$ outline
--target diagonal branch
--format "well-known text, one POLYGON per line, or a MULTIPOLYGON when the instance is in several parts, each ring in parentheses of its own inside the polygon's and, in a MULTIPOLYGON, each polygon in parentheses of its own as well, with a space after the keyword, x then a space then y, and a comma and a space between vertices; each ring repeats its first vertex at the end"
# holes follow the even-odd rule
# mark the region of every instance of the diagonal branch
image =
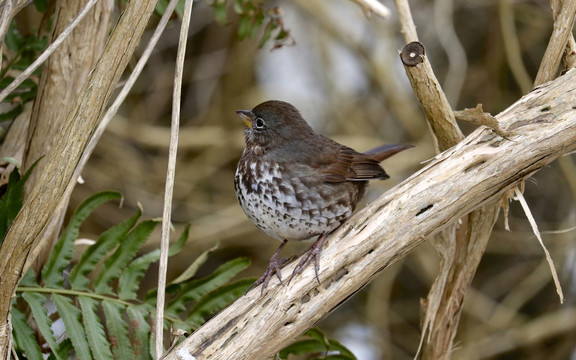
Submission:
MULTIPOLYGON (((205 359, 249 359, 270 357, 309 327, 328 314, 374 278, 377 274, 421 244, 424 239, 440 232, 448 225, 475 209, 500 199, 502 195, 538 170, 563 154, 576 148, 576 69, 554 81, 532 91, 496 117, 510 137, 505 140, 486 128, 479 128, 457 145, 436 157, 430 164, 362 210, 333 234, 323 254, 320 274, 321 286, 315 282, 313 269, 309 268, 286 288, 272 280, 264 297, 260 297, 260 289, 255 289, 216 316, 167 355, 166 359, 198 358, 205 359)), ((293 262, 283 269, 285 277, 292 270, 293 262)))

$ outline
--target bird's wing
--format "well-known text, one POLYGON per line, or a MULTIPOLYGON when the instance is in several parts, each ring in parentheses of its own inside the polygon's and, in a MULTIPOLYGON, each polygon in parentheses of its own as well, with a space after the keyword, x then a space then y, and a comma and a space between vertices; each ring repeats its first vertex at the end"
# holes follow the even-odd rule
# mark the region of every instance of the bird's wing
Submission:
POLYGON ((324 181, 329 182, 360 181, 364 181, 372 179, 385 179, 389 177, 379 164, 379 161, 371 156, 360 153, 348 147, 342 146, 336 155, 336 160, 321 168, 320 171, 323 175, 324 181))
POLYGON ((413 148, 415 146, 411 145, 385 144, 387 145, 382 145, 369 150, 364 152, 363 154, 367 155, 375 159, 380 162, 392 156, 397 153, 407 149, 413 148))

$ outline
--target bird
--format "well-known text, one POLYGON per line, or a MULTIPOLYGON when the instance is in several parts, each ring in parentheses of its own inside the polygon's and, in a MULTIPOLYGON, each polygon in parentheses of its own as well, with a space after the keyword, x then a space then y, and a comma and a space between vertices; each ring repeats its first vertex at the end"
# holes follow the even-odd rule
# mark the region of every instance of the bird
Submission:
POLYGON ((336 229, 352 215, 358 203, 365 193, 369 180, 390 178, 379 163, 398 152, 414 147, 410 145, 383 145, 361 153, 316 132, 306 121, 298 109, 287 102, 269 99, 250 110, 237 110, 236 112, 245 124, 245 147, 237 166, 234 181, 236 195, 241 208, 254 225, 270 236, 281 241, 280 246, 272 256, 264 273, 248 290, 262 284, 261 295, 275 273, 280 283, 284 285, 280 269, 289 259, 279 257, 287 241, 299 241, 318 237, 296 266, 289 280, 300 273, 314 260, 315 277, 319 284, 320 257, 327 235, 336 229))

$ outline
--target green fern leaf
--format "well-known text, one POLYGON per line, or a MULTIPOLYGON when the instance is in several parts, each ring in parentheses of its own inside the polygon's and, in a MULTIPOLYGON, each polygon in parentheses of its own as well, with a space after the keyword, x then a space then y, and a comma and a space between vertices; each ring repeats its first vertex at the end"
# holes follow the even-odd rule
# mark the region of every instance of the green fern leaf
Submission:
POLYGON ((178 296, 169 303, 166 313, 179 314, 185 310, 186 303, 194 301, 225 284, 241 271, 249 267, 251 261, 247 258, 238 258, 227 262, 216 269, 213 273, 206 277, 188 282, 188 283, 183 286, 178 296))
POLYGON ((125 306, 121 304, 107 300, 103 300, 102 305, 106 319, 106 325, 109 332, 109 337, 112 344, 112 349, 115 359, 134 359, 135 357, 130 341, 128 333, 128 327, 123 314, 125 306))
POLYGON ((205 321, 207 317, 223 309, 238 298, 243 295, 255 279, 243 279, 232 283, 231 283, 221 287, 200 299, 191 310, 187 318, 187 323, 193 328, 199 328, 205 321))
POLYGON ((93 195, 84 201, 76 210, 72 216, 66 229, 54 247, 47 262, 42 271, 42 278, 45 284, 49 287, 62 287, 63 278, 62 271, 69 265, 72 255, 74 247, 74 242, 78 235, 80 226, 93 210, 103 203, 116 199, 121 198, 121 194, 117 192, 105 191, 93 195))
POLYGON ((13 335, 16 348, 25 353, 27 359, 32 360, 43 360, 43 357, 41 349, 35 337, 35 334, 26 321, 26 316, 18 310, 14 308, 11 313, 12 317, 13 335))
POLYGON ((87 360, 92 359, 91 352, 82 323, 80 310, 72 304, 72 300, 70 298, 57 294, 52 294, 51 298, 58 311, 58 313, 62 319, 65 327, 67 336, 69 337, 73 345, 77 358, 81 360, 87 360))
POLYGON ((130 323, 130 338, 136 358, 143 360, 153 359, 150 353, 150 344, 151 336, 150 338, 151 328, 146 319, 150 314, 143 306, 131 306, 126 309, 130 323))
MULTIPOLYGON (((194 276, 200 267, 207 261, 209 254, 216 250, 219 246, 219 243, 216 243, 213 247, 205 251, 193 261, 193 263, 181 274, 167 286, 166 293, 174 293, 182 287, 178 284, 185 282, 194 276)), ((145 302, 151 304, 155 304, 157 293, 157 289, 151 289, 146 295, 144 299, 145 302)))
POLYGON ((103 233, 95 244, 87 248, 76 265, 71 269, 69 280, 73 289, 84 290, 88 288, 90 281, 87 276, 90 272, 94 270, 95 265, 110 251, 123 242, 126 236, 141 216, 141 212, 139 209, 136 214, 127 220, 111 228, 103 233))
POLYGON ((204 251, 201 255, 197 257, 191 265, 180 275, 169 284, 176 284, 184 282, 190 279, 195 275, 198 270, 207 260, 209 255, 213 252, 219 247, 219 243, 216 243, 213 247, 208 250, 204 251))
POLYGON ((95 359, 112 359, 112 353, 110 349, 110 344, 107 339, 105 332, 98 315, 98 301, 94 299, 83 296, 79 296, 78 299, 82 313, 82 321, 87 335, 87 339, 95 359))
POLYGON ((144 275, 150 264, 158 260, 160 256, 160 250, 155 250, 133 260, 120 277, 118 283, 118 295, 121 300, 129 300, 136 299, 138 290, 140 286, 140 282, 144 275))
MULTIPOLYGON (((0 197, 0 243, 1 243, 6 233, 8 228, 22 207, 24 185, 41 158, 32 164, 32 165, 22 178, 20 176, 19 168, 15 168, 9 175, 9 179, 5 193, 0 197)), ((4 158, 2 159, 8 162, 14 162, 10 159, 4 158)))
POLYGON ((301 336, 310 338, 300 340, 288 346, 279 352, 280 359, 288 359, 290 354, 295 355, 306 356, 311 359, 351 360, 357 360, 357 359, 352 352, 336 340, 328 339, 318 328, 311 328, 301 336), (322 354, 320 357, 310 356, 315 354, 322 354))
MULTIPOLYGON (((160 250, 157 249, 146 254, 132 261, 120 277, 118 285, 118 295, 122 300, 136 299, 138 289, 139 289, 141 280, 151 263, 159 260, 160 256, 160 250)), ((170 247, 168 256, 172 256, 180 252, 188 238, 189 232, 189 226, 187 226, 178 240, 170 247)))
POLYGON ((169 251, 169 256, 173 256, 179 253, 180 253, 183 248, 189 237, 190 225, 187 225, 184 229, 178 240, 170 246, 169 251))
POLYGON ((31 292, 24 292, 22 296, 28 304, 32 312, 33 317, 40 332, 47 342, 53 354, 57 360, 66 360, 68 357, 67 353, 60 344, 58 344, 51 327, 52 323, 47 314, 44 304, 47 298, 42 294, 31 292))
POLYGON ((356 356, 347 348, 339 342, 335 340, 331 339, 328 340, 329 346, 329 351, 338 351, 340 355, 333 355, 336 356, 341 356, 337 359, 352 360, 357 360, 356 356))
POLYGON ((126 237, 116 250, 104 263, 102 270, 98 275, 94 284, 97 293, 111 293, 110 282, 118 278, 131 259, 135 257, 143 244, 148 238, 158 223, 156 220, 146 220, 137 225, 126 237))

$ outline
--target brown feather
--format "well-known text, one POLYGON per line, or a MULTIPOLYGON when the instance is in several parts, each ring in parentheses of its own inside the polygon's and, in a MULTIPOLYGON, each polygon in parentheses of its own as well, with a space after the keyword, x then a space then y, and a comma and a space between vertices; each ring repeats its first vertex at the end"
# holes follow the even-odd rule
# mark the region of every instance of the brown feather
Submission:
POLYGON ((342 146, 337 156, 337 160, 321 171, 326 182, 365 181, 375 179, 387 179, 389 177, 379 163, 399 152, 414 147, 411 145, 382 145, 364 153, 360 153, 348 147, 342 146))

